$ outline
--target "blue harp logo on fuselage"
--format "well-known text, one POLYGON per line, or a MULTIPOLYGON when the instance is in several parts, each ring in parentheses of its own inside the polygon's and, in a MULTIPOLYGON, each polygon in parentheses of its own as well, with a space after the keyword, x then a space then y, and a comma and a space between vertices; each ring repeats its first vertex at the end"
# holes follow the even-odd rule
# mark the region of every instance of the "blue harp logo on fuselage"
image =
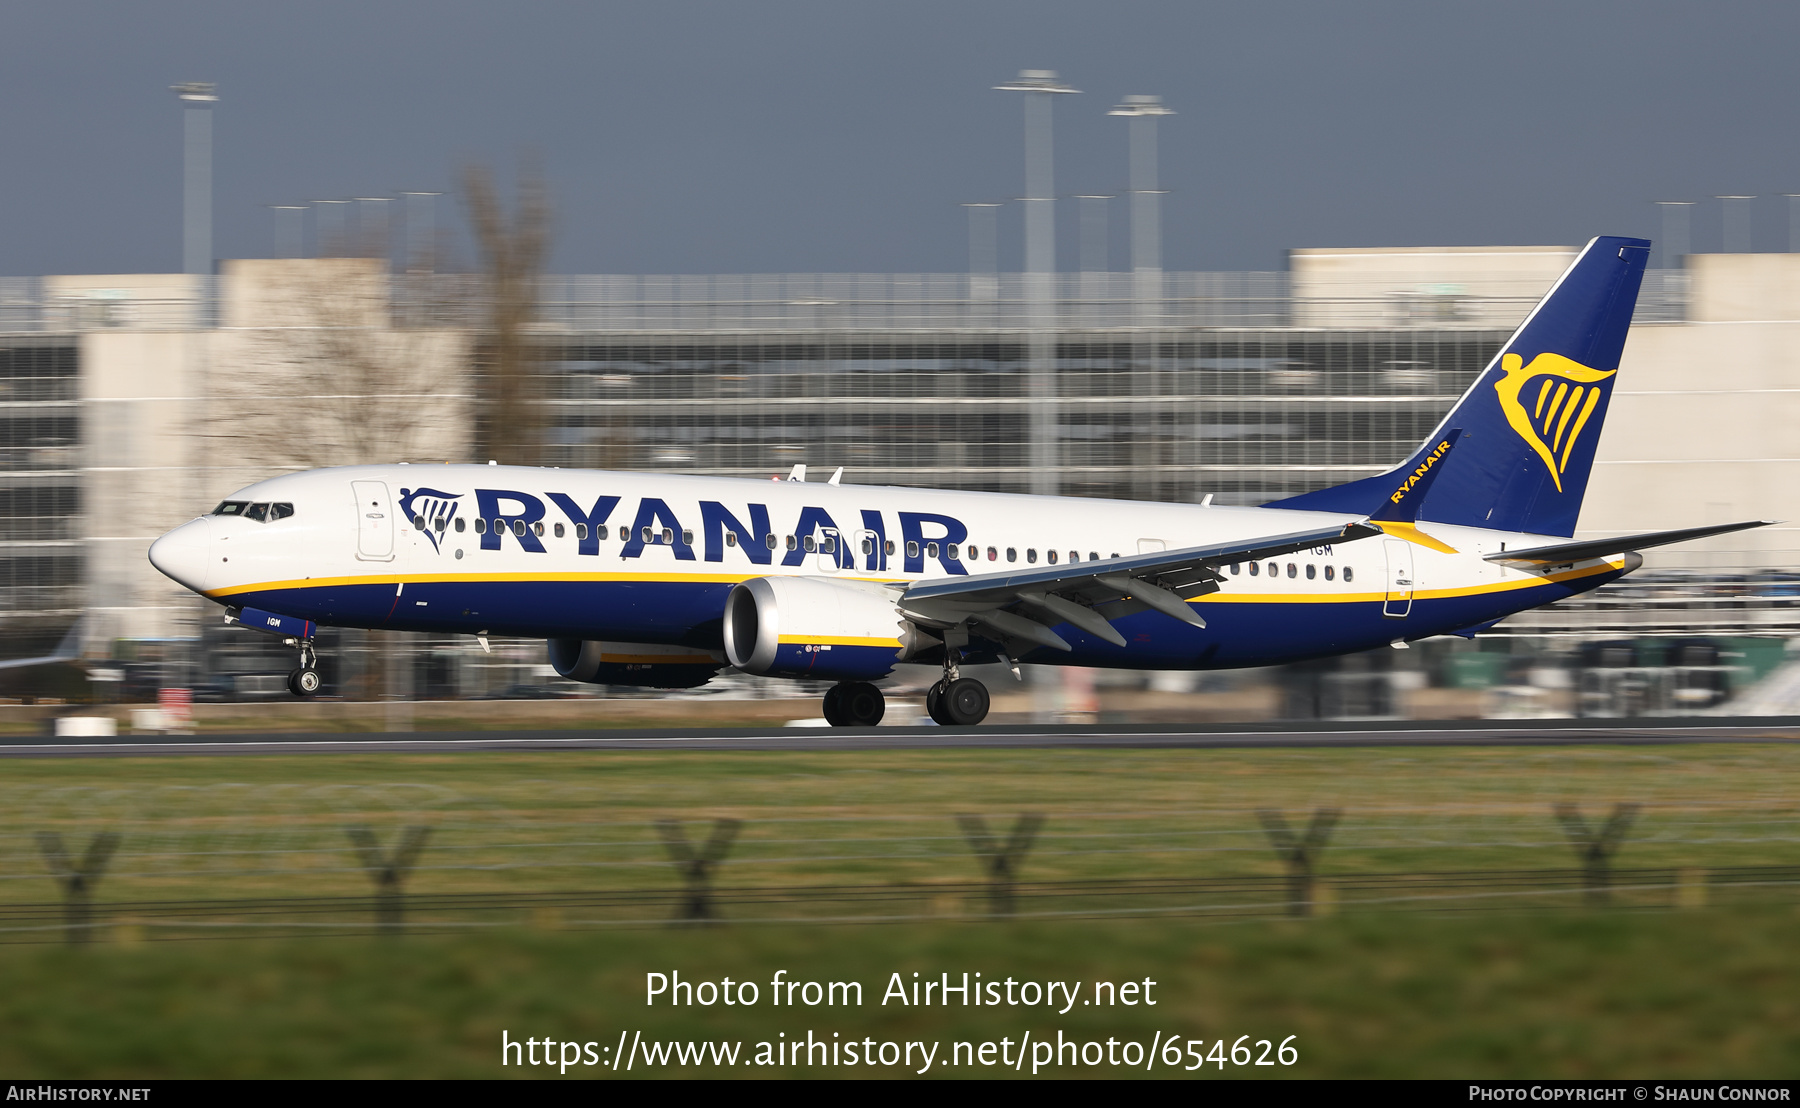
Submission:
POLYGON ((435 549, 441 549, 440 534, 456 516, 461 495, 428 488, 410 490, 403 488, 400 503, 402 515, 409 521, 423 520, 422 531, 432 543, 435 549))

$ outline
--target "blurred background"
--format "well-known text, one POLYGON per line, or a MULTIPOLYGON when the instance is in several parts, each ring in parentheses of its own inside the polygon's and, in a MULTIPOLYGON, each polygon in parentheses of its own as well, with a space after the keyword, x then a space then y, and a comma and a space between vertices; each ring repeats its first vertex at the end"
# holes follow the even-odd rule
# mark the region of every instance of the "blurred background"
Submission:
MULTIPOLYGON (((507 22, 476 6, 396 7, 355 20, 330 4, 286 21, 199 4, 99 21, 31 11, 10 43, 12 100, 0 284, 0 662, 0 719, 17 730, 95 702, 119 719, 186 689, 204 726, 411 726, 425 718, 482 726, 803 719, 817 715, 817 688, 732 674, 682 694, 570 683, 554 676, 540 643, 326 631, 320 641, 326 699, 295 705, 284 688, 293 652, 241 629, 151 569, 148 543, 254 479, 328 464, 482 461, 759 477, 844 466, 846 482, 1252 505, 1378 472, 1404 457, 1467 387, 1591 233, 1636 233, 1657 239, 1578 535, 1800 517, 1800 194, 1786 101, 1759 59, 1800 28, 1786 9, 1527 5, 1461 17, 1377 4, 1358 17, 1304 5, 1263 14, 1168 5, 870 9, 778 3, 750 15, 720 4, 581 14, 548 7, 507 22), (46 64, 72 52, 83 59, 52 87, 46 64), (321 57, 356 79, 322 80, 321 57), (826 60, 796 77, 799 50, 826 60)), ((1481 634, 1269 671, 1155 674, 1061 670, 993 678, 996 720, 1140 722, 1800 713, 1800 568, 1793 528, 1782 525, 1652 552, 1632 577, 1481 634)), ((893 691, 921 693, 936 671, 901 669, 893 691)))

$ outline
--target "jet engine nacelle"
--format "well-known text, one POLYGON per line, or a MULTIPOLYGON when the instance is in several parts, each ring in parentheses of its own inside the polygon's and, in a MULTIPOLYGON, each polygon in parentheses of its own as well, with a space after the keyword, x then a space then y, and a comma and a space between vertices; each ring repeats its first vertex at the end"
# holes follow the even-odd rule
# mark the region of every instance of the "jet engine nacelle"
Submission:
POLYGON ((650 644, 610 642, 559 638, 547 640, 549 662, 559 675, 572 680, 590 683, 670 689, 699 687, 711 679, 725 665, 716 655, 697 649, 650 644))
POLYGON ((733 666, 755 675, 842 680, 872 680, 889 674, 896 663, 937 642, 901 616, 893 595, 880 587, 812 577, 765 577, 749 579, 733 587, 726 601, 723 623, 726 657, 733 666))

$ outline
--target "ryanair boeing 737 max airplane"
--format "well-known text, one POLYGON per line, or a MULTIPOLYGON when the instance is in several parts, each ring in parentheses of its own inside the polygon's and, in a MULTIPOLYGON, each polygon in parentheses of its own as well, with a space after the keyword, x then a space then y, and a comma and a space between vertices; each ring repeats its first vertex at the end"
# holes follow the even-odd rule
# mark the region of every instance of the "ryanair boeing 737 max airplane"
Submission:
POLYGON ((155 541, 148 556, 161 573, 226 608, 225 619, 290 641, 301 657, 289 685, 301 697, 319 690, 313 639, 318 626, 544 638, 555 670, 574 681, 667 688, 699 686, 727 666, 762 676, 835 681, 823 709, 834 726, 873 726, 884 712, 877 681, 902 661, 943 666, 926 706, 941 725, 976 725, 987 715, 988 691, 958 667, 997 661, 1163 670, 1260 666, 1357 651, 1444 634, 1473 634, 1513 614, 1593 589, 1640 566, 1640 549, 1759 525, 1763 521, 1571 542, 1648 254, 1647 240, 1605 237, 1590 242, 1438 427, 1405 462, 1382 474, 1258 507, 1167 504, 918 489, 498 466, 364 466, 318 470, 257 482, 155 541))

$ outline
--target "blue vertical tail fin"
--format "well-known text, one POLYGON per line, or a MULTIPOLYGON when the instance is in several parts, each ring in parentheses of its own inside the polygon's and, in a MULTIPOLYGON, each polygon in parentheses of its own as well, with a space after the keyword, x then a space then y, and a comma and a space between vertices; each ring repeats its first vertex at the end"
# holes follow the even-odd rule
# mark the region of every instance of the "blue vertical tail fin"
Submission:
POLYGON ((1443 441, 1448 427, 1463 430, 1453 458, 1446 458, 1416 510, 1422 520, 1547 535, 1573 535, 1648 256, 1649 240, 1600 236, 1590 241, 1489 365, 1414 454, 1393 469, 1376 476, 1274 502, 1266 507, 1368 514, 1378 510, 1401 477, 1416 471, 1443 441))

